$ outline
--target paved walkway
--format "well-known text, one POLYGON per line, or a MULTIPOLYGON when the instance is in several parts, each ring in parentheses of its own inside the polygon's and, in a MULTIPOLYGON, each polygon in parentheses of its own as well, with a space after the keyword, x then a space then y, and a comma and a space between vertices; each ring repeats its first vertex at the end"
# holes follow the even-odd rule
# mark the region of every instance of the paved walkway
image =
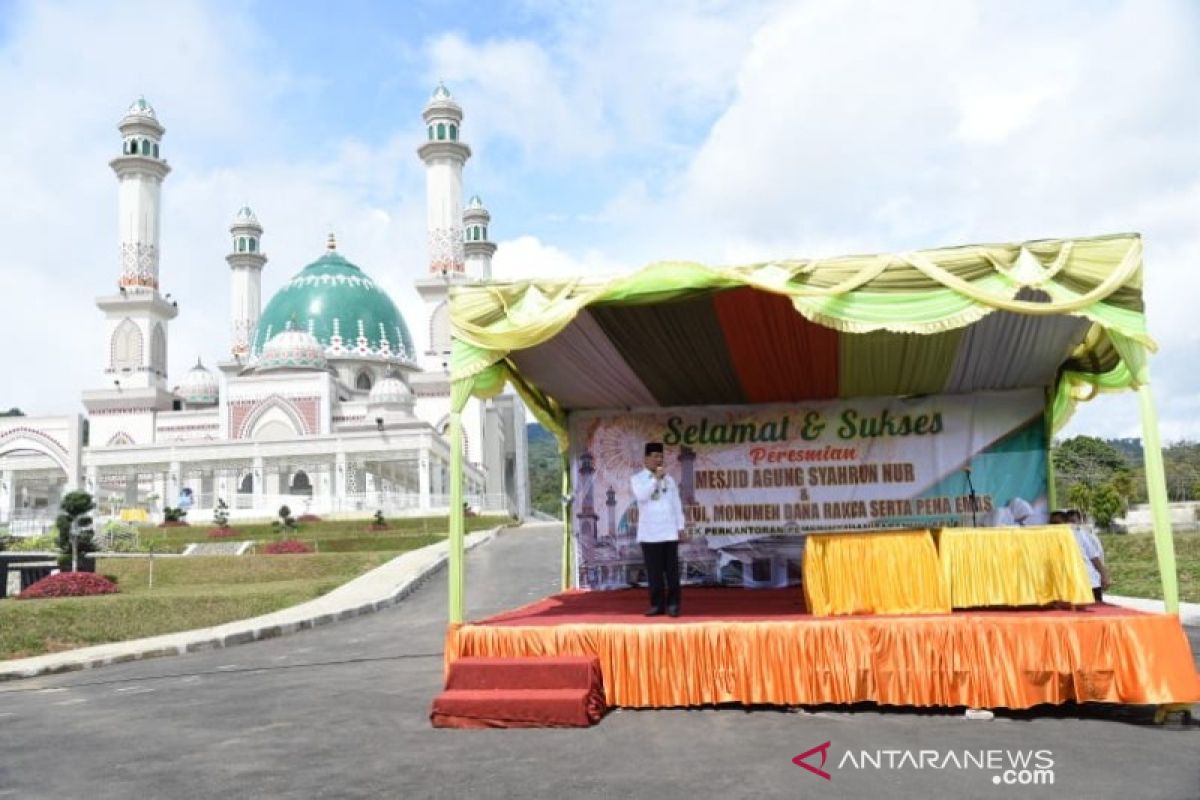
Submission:
MULTIPOLYGON (((400 601, 447 563, 447 542, 440 542, 402 555, 316 599, 266 615, 207 628, 101 645, 22 659, 0 661, 0 681, 106 666, 112 664, 226 647, 284 635, 383 609, 400 601)), ((492 539, 496 530, 472 533, 465 538, 469 550, 492 539)))

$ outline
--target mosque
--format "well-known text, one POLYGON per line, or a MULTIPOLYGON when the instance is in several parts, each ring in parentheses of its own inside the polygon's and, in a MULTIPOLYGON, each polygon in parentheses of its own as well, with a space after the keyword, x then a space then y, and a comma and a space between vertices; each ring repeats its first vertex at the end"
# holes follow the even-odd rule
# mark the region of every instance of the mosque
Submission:
MULTIPOLYGON (((464 208, 462 171, 472 152, 461 136, 463 110, 441 84, 423 110, 427 138, 416 151, 426 167, 429 266, 415 286, 425 304, 429 348, 418 354, 409 328, 393 300, 365 271, 342 255, 332 234, 323 253, 293 276, 262 306, 261 276, 268 263, 263 226, 249 206, 236 211, 230 226, 228 342, 208 365, 201 361, 180 377, 168 376, 168 328, 180 310, 168 291, 169 269, 159 273, 161 189, 171 170, 163 151, 164 128, 153 107, 142 98, 133 103, 119 124, 121 151, 110 163, 118 182, 120 257, 115 290, 95 298, 103 319, 97 383, 81 395, 86 415, 0 417, 0 522, 16 532, 44 527, 54 517, 62 493, 81 487, 94 495, 101 513, 154 519, 164 506, 186 506, 191 520, 204 520, 222 500, 235 518, 270 518, 285 504, 297 515, 434 513, 448 509, 450 451, 448 439, 450 334, 447 295, 455 284, 489 279, 496 245, 489 238, 490 215, 476 196, 464 208)), ((525 409, 514 395, 503 395, 488 401, 472 400, 464 411, 465 493, 471 507, 526 517, 529 499, 525 409)))

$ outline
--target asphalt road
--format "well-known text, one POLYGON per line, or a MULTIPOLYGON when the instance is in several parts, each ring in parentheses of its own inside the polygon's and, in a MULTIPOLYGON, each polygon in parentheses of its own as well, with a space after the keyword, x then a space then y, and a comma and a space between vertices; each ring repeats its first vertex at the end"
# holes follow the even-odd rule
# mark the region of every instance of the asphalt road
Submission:
MULTIPOLYGON (((443 731, 428 726, 429 701, 440 690, 446 590, 444 572, 393 609, 278 639, 231 648, 0 685, 0 798, 458 798, 741 798, 1126 798, 1188 800, 1200 799, 1200 725, 1151 726, 1151 709, 1087 706, 999 716, 993 721, 968 721, 958 712, 863 709, 616 711, 590 730, 443 731), (1054 785, 995 785, 998 770, 927 766, 964 751, 1051 751, 1054 785), (937 750, 922 769, 905 760, 893 769, 855 768, 844 760, 848 751, 937 750), (828 740, 830 781, 792 764, 793 757, 828 740)), ((468 556, 468 615, 474 618, 527 602, 557 589, 557 529, 549 527, 507 533, 468 556)), ((1193 653, 1200 652, 1200 631, 1190 629, 1193 653)))

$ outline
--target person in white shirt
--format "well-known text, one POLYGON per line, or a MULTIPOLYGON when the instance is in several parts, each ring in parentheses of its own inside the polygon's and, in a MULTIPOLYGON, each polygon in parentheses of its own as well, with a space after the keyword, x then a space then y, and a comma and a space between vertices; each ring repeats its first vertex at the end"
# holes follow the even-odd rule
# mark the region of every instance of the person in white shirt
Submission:
POLYGON ((645 616, 656 616, 665 613, 673 617, 679 616, 681 596, 678 545, 684 533, 685 523, 681 500, 676 483, 665 471, 663 444, 650 441, 644 448, 644 468, 631 476, 631 488, 638 507, 637 541, 641 544, 649 585, 650 607, 645 616))
POLYGON ((1103 593, 1110 585, 1109 575, 1104 560, 1103 546, 1092 528, 1083 524, 1082 517, 1078 510, 1069 510, 1066 516, 1083 557, 1090 581, 1094 598, 1096 603, 1103 603, 1103 593))

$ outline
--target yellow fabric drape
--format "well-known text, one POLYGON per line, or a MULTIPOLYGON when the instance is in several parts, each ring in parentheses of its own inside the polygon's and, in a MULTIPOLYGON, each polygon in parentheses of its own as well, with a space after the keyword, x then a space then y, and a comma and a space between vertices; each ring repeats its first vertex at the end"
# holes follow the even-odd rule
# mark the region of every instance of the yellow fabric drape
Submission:
POLYGON ((785 705, 872 702, 901 706, 958 706, 1013 709, 1067 701, 1154 704, 1200 701, 1200 686, 1186 637, 1177 616, 1126 612, 1077 614, 1051 611, 1034 613, 964 613, 951 616, 817 619, 789 622, 701 622, 667 625, 573 623, 522 626, 475 624, 448 627, 446 646, 447 663, 468 656, 500 657, 577 655, 596 656, 601 662, 607 701, 614 706, 638 708, 694 706, 727 703, 785 705))
POLYGON ((943 528, 938 535, 939 560, 943 577, 949 587, 951 604, 955 608, 1043 605, 1059 602, 1086 605, 1094 601, 1081 552, 1069 527, 1060 524, 1036 527, 1016 528, 943 528))
POLYGON ((809 536, 805 545, 803 584, 808 610, 817 617, 844 614, 903 614, 948 613, 951 607, 949 593, 943 579, 931 533, 927 530, 870 533, 814 534, 809 536))

